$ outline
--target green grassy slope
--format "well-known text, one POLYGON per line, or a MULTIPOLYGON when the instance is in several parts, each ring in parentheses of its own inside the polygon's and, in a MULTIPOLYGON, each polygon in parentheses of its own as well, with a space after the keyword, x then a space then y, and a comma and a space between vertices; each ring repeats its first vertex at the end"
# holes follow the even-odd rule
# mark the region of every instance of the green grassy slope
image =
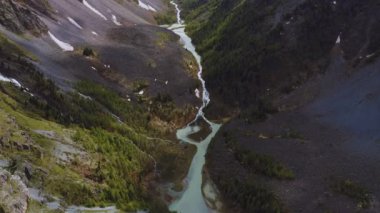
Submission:
MULTIPOLYGON (((65 92, 56 87, 52 81, 44 77, 31 62, 26 59, 30 54, 5 39, 0 40, 8 47, 0 49, 0 72, 6 75, 16 76, 21 83, 29 88, 28 92, 23 88, 19 88, 7 82, 0 82, 0 160, 10 161, 10 165, 7 170, 22 177, 28 187, 40 189, 49 201, 60 200, 62 206, 74 205, 101 206, 115 205, 123 211, 132 211, 140 209, 153 209, 157 212, 168 212, 167 208, 157 192, 155 183, 162 181, 180 181, 186 173, 185 165, 189 164, 194 150, 167 139, 167 132, 161 132, 159 125, 151 125, 153 118, 173 119, 187 113, 176 109, 170 98, 150 98, 131 101, 119 94, 103 86, 90 82, 79 82, 76 86, 76 91, 65 92)), ((30 199, 29 204, 32 212, 47 207, 30 199)))

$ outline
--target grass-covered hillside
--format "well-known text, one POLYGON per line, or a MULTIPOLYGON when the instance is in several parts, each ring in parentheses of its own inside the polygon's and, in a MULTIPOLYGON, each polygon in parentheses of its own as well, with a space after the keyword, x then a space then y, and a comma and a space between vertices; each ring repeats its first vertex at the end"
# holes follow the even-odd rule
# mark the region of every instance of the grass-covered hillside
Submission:
MULTIPOLYGON (((160 123, 170 122, 179 123, 185 122, 187 116, 192 114, 192 110, 178 110, 170 96, 161 93, 156 97, 127 97, 101 85, 88 81, 81 81, 75 84, 72 91, 63 91, 55 86, 54 82, 43 76, 33 62, 33 55, 2 36, 0 40, 2 48, 0 48, 0 73, 17 77, 23 87, 4 81, 0 83, 0 169, 20 178, 29 190, 37 192, 27 200, 29 212, 49 211, 60 212, 65 208, 72 205, 91 207, 96 206, 114 206, 123 211, 132 211, 144 209, 153 209, 157 212, 168 212, 167 208, 158 191, 158 183, 162 181, 180 182, 184 176, 194 150, 169 139, 171 135, 171 127, 166 131, 161 128, 160 123), (59 203, 58 208, 50 205, 59 203)), ((12 208, 10 200, 0 201, 0 209, 7 211, 12 208)), ((15 195, 14 200, 23 198, 15 195)))

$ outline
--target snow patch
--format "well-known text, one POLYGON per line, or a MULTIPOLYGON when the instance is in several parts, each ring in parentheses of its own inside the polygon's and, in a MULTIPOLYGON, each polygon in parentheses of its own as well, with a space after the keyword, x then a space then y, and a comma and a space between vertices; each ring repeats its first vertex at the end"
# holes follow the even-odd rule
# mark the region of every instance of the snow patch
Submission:
POLYGON ((94 31, 91 32, 91 33, 96 36, 99 36, 97 35, 99 34, 94 31))
POLYGON ((366 58, 370 58, 374 56, 376 54, 374 53, 366 55, 366 58))
POLYGON ((78 95, 84 99, 89 100, 93 100, 91 97, 78 92, 78 95))
POLYGON ((116 16, 114 15, 112 15, 112 20, 115 25, 120 26, 122 25, 118 20, 116 16))
POLYGON ((62 41, 61 41, 57 38, 49 31, 48 32, 48 33, 51 39, 64 51, 73 51, 74 49, 75 48, 71 45, 62 41))
POLYGON ((341 40, 340 33, 336 41, 336 44, 340 44, 341 42, 341 40))
POLYGON ((22 86, 18 81, 12 78, 8 78, 4 76, 1 74, 0 75, 0 81, 7 82, 9 82, 15 85, 16 86, 21 88, 22 86))
MULTIPOLYGON (((19 83, 16 79, 12 78, 8 78, 4 76, 0 73, 0 81, 6 82, 10 82, 11 83, 17 87, 21 88, 22 91, 28 94, 32 97, 34 97, 34 95, 33 94, 29 92, 29 89, 22 86, 21 83, 19 83)), ((2 166, 3 161, 0 160, 0 168, 4 166, 2 166)))
POLYGON ((99 11, 91 5, 85 0, 83 0, 83 4, 88 8, 101 17, 105 20, 107 21, 108 19, 99 11))
POLYGON ((195 94, 197 98, 200 98, 200 92, 198 88, 195 89, 195 94))
POLYGON ((140 0, 138 0, 138 4, 140 7, 149 11, 157 12, 157 10, 148 4, 145 3, 140 0))
POLYGON ((76 22, 73 18, 69 17, 66 18, 69 20, 70 24, 71 23, 75 26, 80 29, 83 29, 82 26, 78 25, 80 24, 76 22))

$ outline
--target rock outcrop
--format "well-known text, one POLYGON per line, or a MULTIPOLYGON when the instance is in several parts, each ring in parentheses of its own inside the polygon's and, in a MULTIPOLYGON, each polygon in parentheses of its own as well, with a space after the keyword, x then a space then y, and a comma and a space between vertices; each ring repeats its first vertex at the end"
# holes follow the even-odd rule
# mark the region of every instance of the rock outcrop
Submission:
POLYGON ((22 213, 26 212, 28 203, 27 204, 28 198, 28 190, 25 184, 22 182, 20 177, 16 175, 12 175, 8 172, 0 169, 0 211, 12 213, 22 213))
POLYGON ((28 31, 35 35, 39 35, 47 31, 47 27, 40 19, 35 13, 35 12, 24 4, 18 2, 13 0, 0 0, 0 24, 7 28, 9 30, 16 33, 23 33, 28 31))

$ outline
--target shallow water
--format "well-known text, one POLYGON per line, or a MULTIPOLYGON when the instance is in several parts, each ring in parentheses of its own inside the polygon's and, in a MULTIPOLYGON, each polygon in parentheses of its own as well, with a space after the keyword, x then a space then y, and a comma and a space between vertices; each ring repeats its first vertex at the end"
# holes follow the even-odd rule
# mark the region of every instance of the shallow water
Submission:
MULTIPOLYGON (((197 151, 192 160, 187 176, 185 180, 186 184, 185 189, 180 197, 173 202, 169 207, 171 211, 176 211, 180 213, 206 213, 214 211, 207 205, 202 192, 203 172, 203 168, 206 162, 205 157, 209 145, 212 139, 221 127, 221 125, 209 121, 204 115, 203 109, 209 104, 210 100, 209 94, 206 87, 206 83, 202 77, 201 57, 196 51, 195 47, 192 43, 191 39, 185 32, 185 26, 180 17, 181 12, 177 4, 171 2, 175 7, 177 11, 177 23, 168 28, 178 35, 179 35, 184 48, 191 52, 194 56, 199 66, 198 78, 201 82, 202 88, 202 105, 199 110, 195 119, 182 129, 177 130, 177 138, 183 142, 191 144, 197 147, 197 151), (208 123, 211 132, 203 141, 195 141, 189 138, 188 136, 200 131, 200 127, 195 124, 201 119, 202 119, 208 123)), ((216 190, 210 189, 211 192, 216 190)))

